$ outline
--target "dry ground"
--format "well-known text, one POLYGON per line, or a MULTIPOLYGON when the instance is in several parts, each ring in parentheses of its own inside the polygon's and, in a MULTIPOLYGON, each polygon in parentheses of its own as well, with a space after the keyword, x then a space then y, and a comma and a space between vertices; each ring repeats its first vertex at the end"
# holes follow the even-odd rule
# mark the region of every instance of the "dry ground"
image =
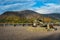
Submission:
POLYGON ((47 30, 43 28, 43 30, 41 29, 40 31, 40 27, 35 28, 31 27, 25 27, 19 26, 21 27, 16 27, 10 26, 12 27, 0 27, 0 40, 60 40, 60 27, 56 27, 59 29, 56 31, 45 31, 47 30), (34 31, 33 32, 33 30, 34 30, 34 31))

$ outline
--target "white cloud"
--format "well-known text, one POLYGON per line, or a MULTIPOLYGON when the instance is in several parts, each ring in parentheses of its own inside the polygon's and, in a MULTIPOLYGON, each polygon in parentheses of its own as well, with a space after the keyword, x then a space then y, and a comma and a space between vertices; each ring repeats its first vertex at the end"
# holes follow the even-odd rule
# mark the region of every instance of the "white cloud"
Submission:
POLYGON ((0 5, 7 4, 18 3, 16 2, 21 3, 25 3, 34 2, 34 0, 3 0, 5 1, 1 0, 0 1, 0 5))
MULTIPOLYGON (((4 2, 2 2, 2 5, 0 4, 0 13, 5 12, 5 11, 18 11, 18 10, 24 10, 24 9, 28 9, 30 8, 37 3, 31 0, 26 0, 26 1, 25 0, 12 0, 12 1, 11 0, 5 0, 4 2), (8 1, 11 1, 12 2, 16 1, 17 2, 17 1, 20 1, 20 2, 17 3, 8 4, 8 1), (3 5, 4 3, 7 3, 8 5, 3 5), (22 1, 22 2, 21 1, 22 1), (24 1, 25 1, 25 2, 24 1)), ((1 1, 0 2, 1 2, 1 1)))
POLYGON ((40 8, 36 10, 36 12, 44 14, 51 13, 60 13, 60 5, 55 4, 51 3, 47 4, 45 6, 41 6, 40 8))

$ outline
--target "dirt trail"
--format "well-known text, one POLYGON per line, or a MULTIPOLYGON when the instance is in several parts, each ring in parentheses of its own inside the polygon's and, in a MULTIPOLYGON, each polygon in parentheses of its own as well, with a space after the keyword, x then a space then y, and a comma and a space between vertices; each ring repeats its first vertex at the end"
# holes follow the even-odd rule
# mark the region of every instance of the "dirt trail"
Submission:
POLYGON ((60 40, 59 36, 60 38, 60 30, 59 32, 60 29, 59 29, 56 31, 43 32, 33 32, 25 30, 28 28, 26 27, 0 27, 0 40, 54 40, 52 39, 56 40, 60 40))

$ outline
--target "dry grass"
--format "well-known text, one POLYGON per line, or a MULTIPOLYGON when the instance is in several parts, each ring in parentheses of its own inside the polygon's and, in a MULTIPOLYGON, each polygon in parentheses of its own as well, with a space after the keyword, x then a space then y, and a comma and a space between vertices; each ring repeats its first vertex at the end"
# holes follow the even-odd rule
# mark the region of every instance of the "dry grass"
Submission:
MULTIPOLYGON (((33 32, 48 32, 48 29, 47 29, 43 27, 27 27, 27 30, 33 32)), ((49 31, 54 31, 54 29, 49 29, 49 31)))

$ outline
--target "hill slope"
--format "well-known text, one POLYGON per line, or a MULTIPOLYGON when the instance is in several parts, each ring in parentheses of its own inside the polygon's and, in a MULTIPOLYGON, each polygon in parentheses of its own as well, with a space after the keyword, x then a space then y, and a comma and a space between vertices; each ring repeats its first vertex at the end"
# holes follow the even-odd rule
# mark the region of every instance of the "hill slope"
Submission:
POLYGON ((53 19, 60 20, 60 13, 52 13, 50 14, 42 14, 43 16, 52 18, 53 19))
POLYGON ((55 21, 56 20, 58 21, 59 20, 60 21, 60 14, 52 13, 52 14, 41 14, 31 10, 24 10, 24 11, 8 11, 4 13, 2 15, 0 15, 0 19, 3 19, 3 20, 7 18, 9 22, 9 17, 11 16, 11 17, 13 17, 11 20, 14 19, 15 20, 15 17, 18 18, 20 20, 22 19, 22 21, 27 20, 28 21, 29 20, 29 21, 32 21, 33 19, 43 19, 44 18, 45 21, 55 21), (15 17, 12 16, 15 16, 15 17), (29 19, 27 20, 27 19, 29 19), (50 20, 51 19, 51 20, 50 20))
POLYGON ((1 16, 9 16, 13 15, 21 17, 32 18, 36 18, 37 16, 37 18, 41 16, 39 13, 29 10, 26 10, 22 11, 8 11, 2 14, 1 16))

